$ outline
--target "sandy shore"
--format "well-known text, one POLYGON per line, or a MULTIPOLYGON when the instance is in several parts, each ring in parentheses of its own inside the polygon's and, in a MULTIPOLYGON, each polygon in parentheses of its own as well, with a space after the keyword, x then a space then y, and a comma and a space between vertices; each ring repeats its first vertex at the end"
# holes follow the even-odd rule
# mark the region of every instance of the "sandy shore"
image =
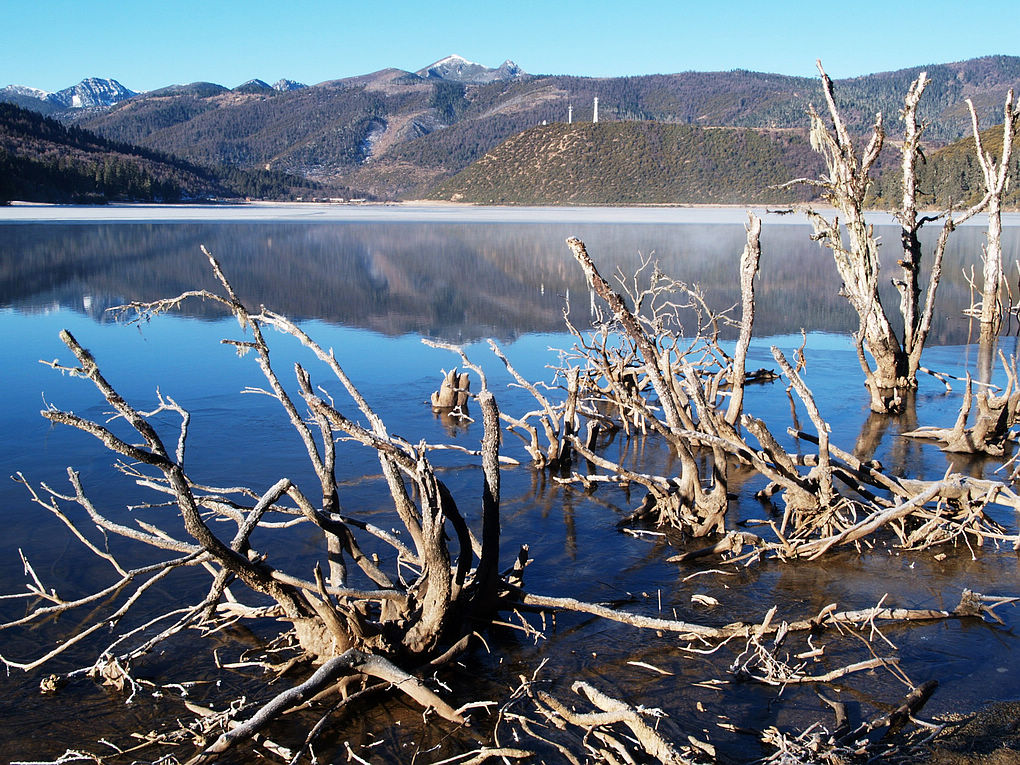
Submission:
MULTIPOLYGON (((16 202, 8 206, 0 206, 0 223, 61 222, 69 223, 80 222, 309 222, 316 223, 347 222, 526 223, 639 223, 662 224, 697 223, 744 224, 750 210, 770 224, 803 224, 807 222, 802 213, 776 214, 763 207, 705 206, 589 207, 517 207, 479 206, 438 202, 410 202, 386 204, 348 204, 280 203, 155 205, 151 204, 128 204, 93 206, 57 205, 16 202)), ((877 225, 890 225, 895 222, 890 214, 878 212, 869 217, 877 225)), ((1003 225, 1020 225, 1020 213, 1003 214, 1003 225)), ((973 223, 983 225, 983 216, 977 216, 973 223)))

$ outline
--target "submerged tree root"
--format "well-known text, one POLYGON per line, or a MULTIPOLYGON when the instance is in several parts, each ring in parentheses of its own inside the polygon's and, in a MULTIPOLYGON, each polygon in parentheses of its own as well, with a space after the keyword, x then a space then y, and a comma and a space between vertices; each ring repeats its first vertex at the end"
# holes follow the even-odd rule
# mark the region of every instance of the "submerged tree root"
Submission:
MULTIPOLYGON (((939 613, 875 608, 864 611, 835 613, 831 609, 815 618, 791 623, 776 621, 774 608, 759 625, 733 625, 726 640, 696 653, 716 653, 738 632, 746 638, 746 647, 732 661, 729 680, 715 679, 716 684, 757 682, 783 690, 798 685, 824 686, 863 670, 882 670, 908 688, 902 698, 874 716, 855 723, 847 706, 818 691, 817 696, 835 712, 835 725, 827 726, 819 720, 800 731, 784 731, 771 726, 759 734, 763 745, 774 752, 761 761, 780 764, 909 759, 919 757, 938 728, 916 719, 938 686, 934 680, 915 684, 901 671, 897 659, 876 656, 871 642, 883 641, 888 648, 895 649, 876 623, 881 618, 924 619, 939 618, 939 613), (855 637, 851 644, 865 647, 873 656, 820 674, 806 669, 834 649, 831 641, 821 644, 821 625, 841 625, 835 637, 855 637), (791 646, 795 633, 804 639, 791 646)), ((493 735, 496 745, 510 739, 531 746, 537 762, 619 762, 702 763, 730 761, 719 753, 710 730, 735 731, 744 727, 724 711, 680 725, 661 709, 630 705, 618 695, 578 680, 569 685, 574 696, 568 701, 555 689, 566 685, 540 679, 542 667, 530 679, 524 678, 500 709, 493 735), (588 702, 579 709, 577 700, 588 702)), ((975 596, 967 595, 956 616, 968 615, 974 606, 975 596)))

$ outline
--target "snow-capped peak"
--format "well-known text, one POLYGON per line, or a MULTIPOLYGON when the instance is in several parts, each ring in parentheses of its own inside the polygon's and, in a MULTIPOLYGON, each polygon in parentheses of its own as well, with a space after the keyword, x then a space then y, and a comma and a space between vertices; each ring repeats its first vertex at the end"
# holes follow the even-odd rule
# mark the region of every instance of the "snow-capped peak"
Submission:
POLYGON ((81 108, 103 106, 109 106, 138 94, 112 79, 98 78, 85 78, 76 85, 46 96, 46 100, 66 108, 81 108))
POLYGON ((525 76, 526 73, 510 60, 505 61, 499 68, 493 69, 468 60, 458 55, 454 54, 439 60, 416 72, 417 75, 426 79, 438 79, 466 83, 485 83, 497 80, 511 79, 525 76))
POLYGON ((305 88, 308 86, 304 84, 290 79, 281 79, 272 85, 273 89, 282 92, 288 92, 294 90, 305 88))
POLYGON ((0 89, 0 93, 34 98, 41 100, 45 100, 50 94, 49 92, 39 89, 31 87, 12 84, 0 89))
POLYGON ((247 81, 232 89, 232 92, 246 94, 256 94, 269 92, 273 90, 269 84, 262 80, 255 78, 247 81))
POLYGON ((452 54, 438 61, 431 65, 433 67, 453 64, 460 65, 468 64, 470 65, 479 66, 481 65, 470 61, 456 54, 452 54))

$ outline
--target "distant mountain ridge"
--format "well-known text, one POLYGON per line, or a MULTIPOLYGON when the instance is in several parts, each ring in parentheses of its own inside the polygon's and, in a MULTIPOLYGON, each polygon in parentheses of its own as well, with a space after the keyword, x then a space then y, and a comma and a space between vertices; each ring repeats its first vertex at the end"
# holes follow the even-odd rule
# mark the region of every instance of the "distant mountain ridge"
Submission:
POLYGON ((454 82, 482 84, 500 80, 508 80, 525 77, 527 73, 511 60, 507 59, 497 68, 493 69, 474 62, 469 61, 458 55, 454 54, 439 60, 415 72, 416 75, 425 79, 436 79, 454 82))
POLYGON ((50 93, 36 88, 18 85, 10 85, 0 90, 0 101, 10 101, 25 106, 23 99, 41 101, 59 108, 70 109, 109 107, 138 94, 122 85, 118 80, 93 77, 88 77, 75 85, 54 93, 50 93))
MULTIPOLYGON (((0 89, 0 102, 11 102, 30 109, 36 101, 64 109, 82 109, 102 107, 110 107, 141 94, 124 86, 115 79, 88 77, 75 85, 53 93, 33 87, 20 85, 9 85, 0 89)), ((307 87, 307 85, 294 80, 282 79, 271 85, 259 79, 252 79, 232 89, 238 92, 262 92, 266 91, 287 92, 307 87)), ((191 86, 185 85, 171 85, 153 92, 165 92, 175 89, 180 90, 191 86)), ((202 83, 214 89, 225 91, 229 89, 213 83, 202 83)))
MULTIPOLYGON (((195 163, 285 172, 383 198, 423 196, 512 137, 544 123, 591 122, 593 98, 598 97, 600 122, 661 123, 706 128, 806 132, 808 104, 822 105, 819 80, 740 70, 606 78, 528 74, 509 61, 494 69, 452 55, 414 72, 392 69, 305 86, 282 80, 273 86, 254 79, 232 89, 208 81, 171 86, 129 97, 107 106, 72 108, 41 99, 28 88, 11 86, 0 91, 0 98, 52 115, 67 124, 80 125, 107 138, 172 153, 195 163)), ((895 118, 910 83, 922 69, 931 80, 918 111, 928 125, 924 138, 929 151, 970 133, 970 119, 964 100, 971 97, 978 109, 982 129, 1001 122, 1003 100, 1009 87, 1020 91, 1020 57, 989 56, 960 62, 919 67, 834 81, 837 99, 848 128, 860 136, 868 131, 878 110, 885 114, 890 146, 901 128, 895 118)))

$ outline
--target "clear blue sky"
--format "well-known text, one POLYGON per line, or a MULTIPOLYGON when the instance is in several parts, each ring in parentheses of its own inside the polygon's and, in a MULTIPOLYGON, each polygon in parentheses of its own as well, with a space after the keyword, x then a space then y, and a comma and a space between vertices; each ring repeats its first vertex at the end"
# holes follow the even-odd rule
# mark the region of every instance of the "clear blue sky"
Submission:
POLYGON ((55 92, 88 76, 110 77, 135 90, 148 90, 170 84, 206 80, 232 87, 254 77, 272 82, 285 77, 309 84, 394 67, 413 71, 453 52, 491 67, 510 57, 528 72, 596 76, 746 69, 814 77, 817 57, 836 78, 995 54, 1020 55, 1014 0, 927 1, 859 0, 853 3, 820 3, 817 17, 808 17, 804 3, 761 0, 619 2, 604 0, 474 0, 395 0, 263 2, 259 0, 194 0, 119 2, 112 0, 0 0, 0 86, 17 83, 55 92), (838 19, 835 7, 853 7, 852 18, 838 19))

